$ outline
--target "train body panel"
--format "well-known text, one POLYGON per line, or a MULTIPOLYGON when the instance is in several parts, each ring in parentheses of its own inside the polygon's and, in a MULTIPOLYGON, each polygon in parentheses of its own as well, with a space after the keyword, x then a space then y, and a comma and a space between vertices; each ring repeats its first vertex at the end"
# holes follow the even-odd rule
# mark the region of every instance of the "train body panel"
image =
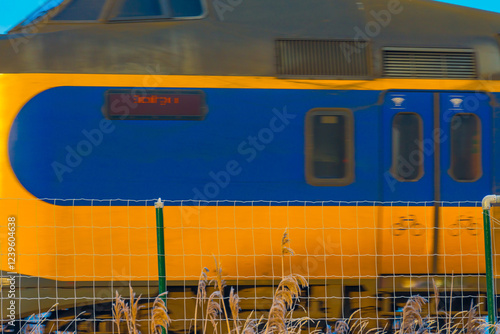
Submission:
MULTIPOLYGON (((86 277, 104 281, 129 276, 139 280, 156 275, 154 216, 145 213, 144 202, 122 201, 123 208, 110 209, 108 201, 53 200, 49 198, 85 198, 96 192, 109 199, 124 197, 139 199, 153 195, 160 195, 167 200, 186 199, 186 203, 172 202, 167 215, 167 228, 173 228, 167 239, 168 265, 179 270, 169 273, 170 280, 196 279, 200 268, 207 265, 212 253, 231 254, 224 261, 229 273, 267 278, 278 265, 272 258, 260 258, 258 267, 243 250, 253 250, 251 241, 238 237, 240 249, 232 243, 215 249, 208 240, 232 240, 236 229, 251 226, 246 213, 253 198, 277 202, 271 207, 250 207, 268 225, 255 240, 273 236, 278 239, 281 228, 290 228, 291 235, 309 233, 307 237, 298 237, 294 265, 300 273, 312 277, 373 277, 389 273, 416 274, 436 270, 440 273, 456 270, 472 272, 482 267, 482 238, 480 210, 464 202, 464 208, 441 208, 446 214, 435 230, 435 209, 431 201, 435 198, 434 149, 424 155, 424 177, 415 182, 405 182, 387 177, 391 167, 391 122, 398 113, 419 113, 424 125, 424 139, 433 140, 435 92, 412 89, 425 84, 418 80, 406 81, 400 90, 381 91, 374 89, 377 85, 395 85, 384 81, 359 83, 355 90, 338 86, 318 89, 316 82, 299 83, 267 80, 271 90, 241 88, 242 82, 258 83, 234 77, 233 88, 221 87, 218 78, 205 78, 206 84, 160 87, 164 89, 194 89, 205 91, 208 109, 206 119, 200 121, 106 120, 103 114, 105 92, 115 88, 140 86, 145 77, 132 76, 31 75, 3 75, 9 85, 4 86, 5 96, 10 96, 10 123, 4 123, 3 138, 8 139, 9 153, 5 152, 3 164, 12 165, 3 179, 3 197, 46 198, 44 202, 26 202, 19 218, 27 225, 19 233, 24 236, 20 251, 40 261, 36 270, 27 263, 19 267, 24 274, 68 281, 86 277), (307 184, 305 175, 304 140, 307 113, 317 108, 352 109, 354 124, 355 177, 352 184, 342 187, 317 187, 307 184), (262 151, 255 149, 255 159, 248 162, 238 148, 252 136, 258 137, 260 129, 270 129, 272 119, 282 122, 262 151), (295 194, 293 200, 314 201, 352 201, 354 207, 327 208, 340 211, 326 220, 323 211, 314 206, 296 207, 290 199, 290 194, 295 194), (328 247, 331 258, 322 260, 320 256, 310 264, 304 254, 312 255, 307 240, 321 239, 319 255, 328 247), (91 152, 70 166, 66 160, 71 148, 77 155, 82 141, 92 144, 91 152), (195 228, 184 236, 181 227, 210 227, 223 225, 231 231, 207 232, 201 241, 195 228), (227 173, 228 161, 238 161, 233 171, 241 170, 225 185, 214 175, 227 173), (361 248, 351 249, 340 240, 338 224, 342 224, 342 240, 363 240, 361 248), (432 254, 461 254, 460 250, 469 255, 445 262, 432 254), (248 201, 233 207, 216 204, 219 199, 248 201), (329 232, 322 235, 309 225, 321 222, 329 232), (147 226, 151 228, 131 236, 128 227, 147 226), (399 201, 394 207, 378 206, 379 201, 399 201), (403 107, 394 107, 393 98, 407 99, 403 107), (193 205, 207 200, 215 201, 200 210, 193 205), (85 219, 90 213, 99 218, 90 225, 85 219), (110 254, 125 254, 111 265, 110 254), (220 188, 219 194, 212 193, 214 188, 204 188, 208 183, 220 188), (54 169, 54 161, 72 170, 54 169), (186 249, 198 249, 187 261, 186 249), (132 261, 127 257, 132 243, 134 247, 132 261), (305 90, 297 90, 296 85, 311 85, 305 90), (459 232, 449 233, 449 227, 456 225, 459 232), (36 214, 30 213, 29 205, 36 205, 36 214), (96 234, 91 232, 92 227, 102 229, 96 234), (21 86, 30 86, 20 95, 21 86), (62 245, 56 240, 72 240, 62 245), (356 258, 356 251, 367 256, 356 258), (36 256, 40 252, 54 256, 36 256), (36 244, 28 241, 34 239, 41 240, 36 244), (101 254, 95 259, 88 254, 101 254), (220 126, 228 130, 220 133, 220 126)), ((491 156, 482 154, 483 182, 457 183, 467 189, 465 200, 476 201, 476 195, 492 187, 491 156)), ((453 89, 464 82, 427 81, 427 85, 448 86, 450 93, 440 93, 440 97, 460 94, 463 99, 474 94, 453 89)), ((487 116, 495 106, 492 99, 479 92, 487 116)), ((269 245, 261 245, 256 254, 274 254, 269 245)), ((483 138, 492 131, 487 121, 482 121, 483 138)), ((490 150, 489 139, 483 139, 483 149, 490 150)), ((443 200, 453 200, 443 192, 443 200)), ((178 77, 186 83, 192 78, 178 77)), ((438 108, 442 116, 448 109, 438 108)), ((449 145, 445 139, 440 147, 449 145)))

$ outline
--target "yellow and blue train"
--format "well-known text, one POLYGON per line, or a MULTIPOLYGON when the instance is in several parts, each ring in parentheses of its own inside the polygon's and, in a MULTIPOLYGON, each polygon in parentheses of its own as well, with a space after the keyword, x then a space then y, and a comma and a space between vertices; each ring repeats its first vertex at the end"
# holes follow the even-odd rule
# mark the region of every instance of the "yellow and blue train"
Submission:
MULTIPOLYGON (((346 317, 359 308, 378 322, 395 314, 400 296, 419 289, 417 277, 423 277, 422 294, 429 290, 429 277, 445 280, 457 274, 474 283, 461 282, 477 302, 485 289, 479 278, 485 269, 480 199, 500 189, 499 120, 500 104, 500 15, 426 0, 318 0, 310 1, 288 0, 60 0, 48 2, 8 33, 0 36, 0 194, 3 219, 13 215, 17 221, 17 271, 21 276, 17 293, 23 305, 15 312, 18 319, 44 311, 58 301, 57 316, 70 319, 84 309, 90 321, 70 325, 90 326, 88 331, 112 331, 111 323, 95 319, 110 317, 110 307, 95 308, 97 302, 113 296, 117 283, 147 282, 146 294, 153 291, 156 268, 155 219, 150 198, 161 196, 165 202, 167 280, 181 303, 192 295, 202 267, 212 267, 212 253, 220 256, 226 274, 247 289, 272 286, 270 280, 280 275, 278 241, 287 227, 297 255, 290 260, 294 271, 305 275, 312 281, 310 309, 329 314, 325 319, 346 317)), ((1 225, 1 274, 8 277, 7 223, 1 225)), ((181 318, 190 319, 182 305, 181 318)), ((5 302, 8 285, 1 287, 5 302)), ((70 321, 58 323, 63 331, 70 321)), ((5 325, 4 331, 19 329, 5 325)))

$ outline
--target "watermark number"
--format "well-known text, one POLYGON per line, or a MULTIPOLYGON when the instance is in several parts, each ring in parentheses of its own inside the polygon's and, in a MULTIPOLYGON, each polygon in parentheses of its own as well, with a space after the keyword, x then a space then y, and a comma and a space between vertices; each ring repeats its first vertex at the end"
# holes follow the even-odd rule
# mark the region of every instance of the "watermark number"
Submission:
POLYGON ((8 311, 7 317, 11 320, 8 323, 13 326, 14 325, 16 310, 16 298, 15 300, 16 285, 15 273, 16 267, 16 218, 11 215, 8 219, 7 247, 8 247, 7 257, 9 273, 8 271, 8 284, 9 286, 7 296, 9 300, 7 309, 8 311))

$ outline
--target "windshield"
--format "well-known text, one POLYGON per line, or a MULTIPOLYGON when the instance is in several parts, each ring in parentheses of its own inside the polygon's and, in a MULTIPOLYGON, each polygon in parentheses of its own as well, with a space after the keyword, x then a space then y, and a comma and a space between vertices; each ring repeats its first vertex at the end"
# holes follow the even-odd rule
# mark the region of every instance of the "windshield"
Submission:
POLYGON ((43 16, 52 9, 60 5, 65 0, 47 0, 46 2, 33 12, 23 21, 21 23, 19 26, 25 26, 29 24, 33 23, 39 18, 43 16))

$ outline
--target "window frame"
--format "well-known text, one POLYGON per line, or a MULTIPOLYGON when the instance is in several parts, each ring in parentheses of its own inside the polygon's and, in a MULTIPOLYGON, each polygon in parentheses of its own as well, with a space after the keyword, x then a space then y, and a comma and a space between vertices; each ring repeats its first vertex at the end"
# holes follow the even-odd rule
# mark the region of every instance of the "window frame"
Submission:
POLYGON ((482 121, 480 116, 474 113, 470 112, 458 112, 452 115, 450 122, 450 150, 448 175, 456 182, 470 183, 475 182, 481 178, 483 174, 483 168, 482 159, 483 155, 482 130, 482 121), (478 156, 480 167, 479 165, 480 170, 477 177, 473 179, 469 180, 461 180, 456 178, 453 172, 452 165, 453 167, 453 158, 452 160, 454 150, 453 149, 454 144, 453 143, 453 137, 454 129, 452 128, 453 124, 453 118, 458 115, 472 115, 478 121, 479 153, 479 158, 478 156))
POLYGON ((424 176, 425 172, 425 158, 423 150, 423 132, 424 130, 422 117, 419 113, 410 111, 404 111, 394 114, 392 119, 391 128, 391 165, 390 172, 392 176, 395 179, 400 182, 417 182, 424 176), (412 114, 418 116, 419 126, 419 134, 420 154, 421 160, 419 166, 419 172, 417 177, 413 179, 405 179, 400 177, 396 172, 396 164, 397 160, 395 155, 394 134, 394 123, 397 115, 401 115, 402 114, 412 114))
POLYGON ((307 111, 305 118, 305 174, 306 182, 312 186, 346 186, 354 182, 355 174, 355 167, 354 122, 354 118, 352 110, 344 108, 315 108, 307 111), (319 178, 314 175, 314 163, 313 159, 314 155, 314 116, 341 116, 345 117, 345 135, 344 140, 347 162, 345 165, 345 176, 342 178, 319 178))

